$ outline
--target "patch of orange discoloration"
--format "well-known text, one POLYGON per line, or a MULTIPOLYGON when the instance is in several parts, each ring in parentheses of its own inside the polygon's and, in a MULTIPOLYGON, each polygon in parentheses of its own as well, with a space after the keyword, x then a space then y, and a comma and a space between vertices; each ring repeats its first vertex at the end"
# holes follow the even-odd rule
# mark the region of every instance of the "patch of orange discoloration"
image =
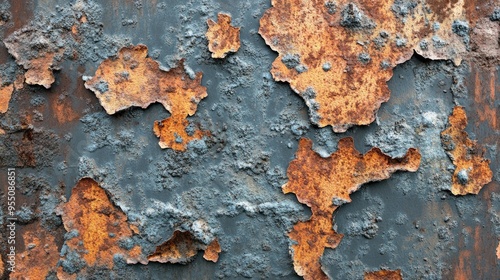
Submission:
POLYGON ((499 244, 496 250, 496 255, 498 260, 499 259, 500 261, 500 241, 499 244))
POLYGON ((469 139, 465 129, 467 125, 467 118, 466 113, 463 107, 456 106, 449 118, 449 124, 447 128, 441 132, 441 139, 443 147, 455 166, 456 167, 452 178, 452 183, 451 192, 455 195, 478 194, 482 187, 492 181, 492 172, 489 166, 490 160, 483 158, 484 150, 479 148, 476 142, 469 139))
POLYGON ((155 123, 154 128, 155 133, 160 139, 160 147, 165 148, 172 148, 176 150, 185 150, 188 142, 200 138, 207 133, 198 131, 191 135, 187 135, 186 130, 189 123, 186 118, 196 112, 198 103, 207 96, 206 88, 201 85, 202 73, 197 73, 195 78, 191 79, 184 71, 183 60, 176 67, 167 71, 161 70, 159 64, 147 56, 147 47, 143 45, 138 45, 121 49, 116 57, 105 60, 98 68, 94 77, 85 82, 85 87, 93 91, 108 114, 112 114, 133 106, 144 108, 155 102, 159 102, 171 113, 171 117, 155 123), (182 142, 174 141, 180 137, 184 138, 182 142))
POLYGON ((10 84, 9 85, 5 85, 1 87, 0 88, 0 113, 6 113, 8 109, 10 100, 13 92, 14 90, 14 85, 10 84))
POLYGON ((376 112, 383 102, 389 100, 390 92, 386 82, 392 77, 395 66, 409 59, 415 51, 426 58, 435 59, 451 59, 458 65, 467 51, 467 46, 463 37, 453 32, 452 26, 456 19, 467 23, 470 28, 474 27, 477 16, 466 0, 446 1, 415 2, 416 6, 403 11, 393 10, 394 1, 370 1, 366 0, 352 1, 329 1, 330 6, 323 0, 302 1, 298 0, 272 0, 272 8, 266 11, 261 19, 259 32, 271 48, 279 53, 272 66, 271 72, 275 80, 290 83, 291 88, 303 98, 309 108, 311 121, 321 127, 330 125, 335 132, 343 132, 353 125, 367 125, 374 121, 376 112), (440 28, 434 28, 434 23, 439 24, 440 28))
POLYGON ((25 226, 22 235, 24 249, 16 255, 16 261, 15 272, 10 274, 10 279, 46 279, 50 271, 54 271, 59 260, 59 255, 58 248, 54 236, 40 225, 40 222, 36 222, 29 225, 25 226))
POLYGON ((349 194, 359 189, 362 184, 369 182, 383 180, 389 178, 391 174, 399 170, 415 172, 420 164, 421 154, 415 149, 409 149, 406 155, 402 158, 393 159, 383 153, 377 148, 372 149, 363 156, 355 149, 352 137, 339 140, 338 150, 327 158, 323 158, 312 150, 312 141, 308 139, 301 139, 296 157, 290 164, 287 171, 289 181, 282 187, 284 193, 295 193, 299 201, 311 208, 312 215, 309 221, 296 223, 288 236, 295 242, 291 247, 295 271, 306 279, 329 279, 321 267, 320 260, 325 247, 332 248, 337 247, 343 236, 333 230, 332 216, 341 203, 335 203, 332 201, 351 202, 349 194))
POLYGON ((219 13, 217 23, 211 19, 207 19, 208 29, 206 36, 209 42, 208 46, 213 58, 224 58, 228 53, 233 52, 233 53, 238 51, 240 47, 240 28, 234 27, 231 24, 231 16, 223 13, 219 13))
POLYGON ((65 123, 73 121, 79 118, 79 115, 73 110, 72 105, 70 99, 65 99, 63 100, 54 100, 52 103, 52 110, 56 118, 59 123, 65 123))
POLYGON ((193 260, 199 250, 210 250, 207 256, 213 257, 211 259, 206 259, 216 262, 218 259, 213 255, 216 254, 218 258, 217 247, 221 250, 217 240, 215 240, 208 246, 196 240, 190 232, 176 230, 168 240, 156 248, 156 251, 147 257, 149 261, 164 263, 187 263, 193 260))
POLYGON ((364 276, 364 280, 402 280, 401 270, 379 270, 381 271, 366 272, 364 276))
POLYGON ((214 239, 208 246, 205 250, 205 252, 203 256, 204 259, 208 261, 217 262, 219 257, 219 253, 221 253, 221 248, 219 243, 217 239, 214 239))
POLYGON ((69 232, 76 230, 79 235, 66 241, 65 245, 67 245, 69 250, 73 250, 79 252, 88 267, 97 266, 104 266, 110 268, 114 267, 113 256, 118 253, 134 260, 140 258, 140 250, 137 246, 130 250, 125 250, 118 245, 119 240, 132 237, 133 233, 127 221, 126 215, 111 202, 104 189, 99 186, 97 182, 89 178, 84 178, 79 181, 72 191, 72 195, 67 203, 60 205, 57 211, 62 217, 65 229, 69 232))

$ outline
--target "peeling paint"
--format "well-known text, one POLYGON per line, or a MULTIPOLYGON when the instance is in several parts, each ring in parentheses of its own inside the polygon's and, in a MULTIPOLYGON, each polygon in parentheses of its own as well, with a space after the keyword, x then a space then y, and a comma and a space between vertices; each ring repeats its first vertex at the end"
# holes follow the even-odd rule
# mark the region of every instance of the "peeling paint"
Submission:
POLYGON ((299 201, 311 208, 312 214, 310 219, 305 222, 297 222, 288 236, 293 242, 290 248, 292 253, 295 271, 306 279, 328 279, 327 274, 322 270, 320 260, 325 248, 336 248, 344 235, 336 233, 332 219, 333 214, 341 204, 351 202, 350 194, 358 190, 364 183, 383 180, 389 178, 391 174, 399 170, 414 172, 419 168, 421 156, 416 149, 411 148, 404 157, 394 159, 384 154, 377 148, 372 149, 364 155, 358 152, 354 147, 353 138, 344 138, 339 141, 337 151, 328 157, 324 158, 312 150, 312 141, 304 138, 300 140, 296 158, 290 163, 287 173, 288 181, 282 188, 284 193, 294 193, 299 201))
POLYGON ((148 260, 153 262, 168 263, 179 263, 184 264, 193 261, 194 258, 200 250, 205 250, 204 258, 208 261, 216 262, 218 258, 218 254, 220 251, 220 247, 217 240, 215 240, 208 245, 198 242, 191 233, 187 231, 182 231, 176 230, 170 238, 164 243, 157 247, 155 252, 148 256, 148 260))
POLYGON ((228 53, 234 53, 238 51, 240 47, 240 27, 233 27, 231 24, 231 16, 223 13, 219 13, 217 22, 215 22, 211 19, 208 19, 207 23, 208 25, 208 30, 206 34, 208 41, 208 46, 213 58, 225 58, 228 53))
POLYGON ((126 215, 119 209, 113 205, 105 191, 93 179, 85 178, 80 180, 73 189, 69 201, 63 204, 57 209, 57 213, 62 217, 64 227, 67 232, 64 247, 66 247, 65 252, 61 252, 61 263, 67 262, 68 266, 62 265, 58 272, 59 277, 65 278, 72 274, 77 273, 81 270, 85 271, 86 267, 102 266, 110 268, 114 267, 114 258, 115 254, 121 254, 128 259, 141 261, 141 249, 136 245, 127 249, 121 247, 120 244, 123 240, 131 238, 134 234, 129 224, 128 224, 126 215), (76 266, 73 262, 79 263, 76 266), (75 262, 74 258, 78 258, 75 262))
POLYGON ((135 46, 122 48, 116 57, 105 60, 97 70, 95 76, 85 82, 85 87, 93 91, 106 111, 110 115, 133 106, 146 109, 151 103, 160 102, 171 114, 170 118, 160 121, 156 121, 153 128, 156 136, 160 138, 160 147, 183 151, 189 142, 195 139, 200 139, 208 133, 195 128, 191 133, 186 131, 189 125, 188 116, 192 116, 196 111, 198 103, 207 96, 206 88, 201 85, 202 73, 196 73, 195 77, 191 78, 185 73, 183 60, 174 68, 167 71, 161 70, 159 64, 151 58, 147 57, 148 49, 144 44, 135 46))
POLYGON ((449 125, 441 134, 441 138, 443 147, 454 164, 455 168, 452 180, 452 185, 451 192, 455 195, 478 194, 482 187, 492 181, 492 172, 489 166, 490 160, 483 158, 484 150, 480 149, 475 141, 470 140, 465 129, 467 125, 467 118, 464 107, 456 106, 452 114, 449 118, 449 125))
POLYGON ((303 98, 309 108, 310 120, 321 128, 330 124, 335 132, 344 132, 353 125, 367 125, 375 120, 375 114, 383 102, 389 100, 390 92, 386 83, 392 77, 393 67, 411 58, 414 52, 431 59, 451 59, 458 65, 467 52, 469 41, 469 29, 475 26, 475 18, 469 14, 468 5, 463 0, 442 4, 431 2, 427 5, 419 3, 403 9, 390 1, 379 3, 368 1, 335 1, 341 12, 331 13, 323 1, 273 0, 271 9, 267 10, 261 19, 259 32, 271 48, 279 53, 272 66, 271 72, 275 80, 290 83, 291 88, 303 98), (468 23, 468 29, 457 33, 452 31, 457 19, 468 23), (291 55, 298 56, 297 67, 287 64, 285 58, 291 55), (332 65, 333 69, 329 70, 325 65, 332 65))

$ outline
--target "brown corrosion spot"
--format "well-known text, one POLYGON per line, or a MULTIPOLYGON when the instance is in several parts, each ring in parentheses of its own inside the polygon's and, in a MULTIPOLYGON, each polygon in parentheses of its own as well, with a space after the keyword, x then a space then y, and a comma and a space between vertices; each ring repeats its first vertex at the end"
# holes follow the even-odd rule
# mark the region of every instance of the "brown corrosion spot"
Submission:
POLYGON ((394 159, 382 153, 380 149, 374 147, 364 155, 356 151, 352 138, 344 138, 339 141, 338 150, 327 158, 323 158, 312 150, 312 141, 304 138, 300 140, 296 157, 290 164, 287 171, 288 181, 282 188, 284 193, 295 193, 299 202, 311 207, 312 215, 308 221, 296 223, 288 236, 295 242, 291 247, 295 271, 306 279, 329 279, 321 267, 320 260, 325 248, 336 248, 343 237, 334 231, 332 217, 335 210, 343 203, 351 202, 349 195, 359 189, 362 184, 369 182, 383 180, 389 178, 392 173, 401 170, 415 172, 419 167, 421 156, 418 150, 411 148, 404 157, 394 159))
POLYGON ((217 262, 219 257, 219 253, 221 253, 221 248, 219 243, 217 239, 214 239, 208 246, 205 250, 205 252, 203 256, 204 259, 208 261, 217 262))
POLYGON ((11 83, 10 85, 5 85, 1 87, 0 88, 0 113, 6 113, 8 109, 10 100, 14 89, 14 87, 11 83))
POLYGON ((238 51, 240 47, 240 28, 234 27, 231 24, 231 16, 223 13, 218 13, 218 22, 214 22, 211 18, 207 20, 208 28, 206 35, 209 43, 208 46, 213 58, 224 58, 227 54, 231 52, 233 53, 238 51))
POLYGON ((155 123, 154 128, 155 133, 160 139, 160 147, 165 148, 172 148, 176 150, 185 150, 188 142, 192 140, 201 138, 206 132, 196 131, 190 135, 185 131, 189 124, 186 118, 196 112, 198 103, 207 96, 206 88, 201 85, 202 73, 198 72, 192 80, 184 70, 184 63, 182 59, 176 67, 167 71, 161 70, 159 64, 147 56, 148 49, 144 44, 121 49, 116 57, 105 59, 98 68, 94 77, 85 82, 85 87, 93 91, 108 114, 112 114, 133 106, 146 108, 151 104, 156 102, 160 103, 171 113, 171 117, 155 123))
POLYGON ((458 65, 467 51, 468 28, 474 28, 475 18, 471 19, 467 18, 468 6, 461 0, 446 4, 444 9, 430 10, 424 2, 417 1, 414 8, 407 8, 404 3, 394 3, 394 1, 348 0, 330 1, 326 5, 324 0, 301 1, 297 0, 272 0, 272 8, 268 9, 261 19, 259 32, 269 46, 279 54, 272 66, 271 72, 275 80, 290 83, 291 88, 303 98, 309 108, 311 121, 321 127, 331 125, 335 132, 343 132, 353 125, 368 125, 375 119, 375 114, 383 102, 389 100, 390 92, 386 82, 392 77, 394 67, 410 58, 415 51, 426 58, 435 59, 451 59, 458 65))
POLYGON ((140 257, 140 248, 136 246, 130 250, 123 249, 118 244, 120 240, 132 237, 133 233, 127 221, 126 215, 111 202, 104 189, 99 186, 97 182, 89 178, 84 178, 79 181, 72 191, 72 194, 68 202, 61 205, 57 211, 62 217, 63 223, 67 232, 79 232, 76 236, 70 239, 66 240, 65 244, 69 250, 80 252, 82 258, 89 267, 94 266, 113 268, 113 256, 116 254, 121 254, 135 260, 140 257))
POLYGON ((48 231, 41 226, 40 222, 36 222, 34 223, 23 227, 22 240, 22 244, 24 244, 24 248, 17 253, 15 271, 10 274, 10 279, 46 279, 50 271, 54 271, 59 260, 59 255, 58 248, 54 236, 48 231))
POLYGON ((443 147, 455 166, 455 170, 453 175, 451 192, 455 195, 478 194, 482 187, 492 181, 492 172, 489 166, 490 160, 483 158, 484 150, 478 147, 476 141, 470 140, 465 129, 467 125, 467 118, 466 113, 463 107, 456 106, 449 118, 449 123, 447 128, 441 132, 441 140, 443 147))
POLYGON ((168 240, 156 248, 156 251, 147 257, 149 261, 164 263, 187 263, 193 260, 199 250, 206 250, 210 249, 209 255, 212 259, 207 259, 216 262, 218 257, 217 248, 218 247, 220 253, 220 247, 217 240, 215 240, 208 246, 196 240, 192 234, 188 231, 182 231, 176 230, 168 240))
POLYGON ((402 280, 401 270, 379 270, 381 271, 366 272, 364 276, 364 280, 402 280))

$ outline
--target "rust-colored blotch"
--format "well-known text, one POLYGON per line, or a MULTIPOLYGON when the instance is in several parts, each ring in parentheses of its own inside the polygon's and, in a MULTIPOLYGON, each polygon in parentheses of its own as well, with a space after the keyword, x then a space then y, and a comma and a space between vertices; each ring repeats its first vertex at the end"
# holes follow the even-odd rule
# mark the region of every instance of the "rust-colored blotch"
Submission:
POLYGON ((336 233, 333 229, 332 215, 339 205, 351 201, 349 195, 359 189, 362 184, 369 182, 383 180, 389 178, 391 174, 399 170, 415 172, 420 164, 421 156, 418 150, 411 148, 404 157, 394 159, 382 153, 380 149, 374 147, 364 155, 355 150, 353 138, 344 138, 339 141, 338 150, 327 158, 322 157, 312 150, 312 141, 304 138, 300 140, 296 157, 290 164, 287 171, 288 181, 282 188, 284 193, 295 193, 299 201, 311 208, 312 216, 308 221, 296 223, 288 236, 295 242, 291 247, 295 272, 306 279, 329 279, 321 267, 320 260, 325 248, 336 248, 341 240, 343 235, 336 233))
POLYGON ((206 35, 209 43, 208 46, 213 58, 224 58, 227 54, 231 52, 233 53, 238 51, 240 47, 240 28, 234 27, 231 24, 231 16, 223 13, 218 13, 218 22, 214 22, 211 18, 207 20, 208 28, 206 35))
POLYGON ((12 84, 8 85, 5 85, 1 87, 0 88, 0 113, 6 113, 9 107, 9 103, 14 89, 14 85, 12 84))
POLYGON ((205 250, 205 252, 203 256, 204 259, 208 261, 217 262, 219 257, 219 255, 221 252, 222 251, 219 243, 217 239, 214 239, 208 246, 205 250))
POLYGON ((154 132, 160 139, 160 147, 165 148, 171 148, 175 150, 185 150, 188 143, 194 139, 199 139, 208 133, 197 130, 193 133, 187 133, 186 129, 189 124, 187 117, 192 115, 196 112, 198 103, 207 96, 206 88, 201 85, 202 73, 198 72, 192 80, 186 73, 184 69, 184 63, 182 59, 176 67, 167 71, 161 70, 159 64, 147 56, 148 50, 144 44, 121 49, 116 57, 105 59, 98 68, 94 77, 85 82, 85 87, 93 91, 108 114, 113 114, 117 112, 134 106, 144 108, 155 102, 161 103, 171 114, 169 118, 154 123, 154 132))
POLYGON ((46 279, 50 271, 55 271, 59 258, 58 246, 56 244, 54 236, 42 226, 38 220, 37 222, 27 225, 22 233, 22 237, 24 248, 21 252, 17 252, 15 270, 9 275, 10 279, 46 279))
POLYGON ((381 271, 366 272, 364 276, 364 280, 402 280, 401 270, 379 270, 381 271))
POLYGON ((367 125, 374 121, 375 115, 381 104, 389 99, 390 92, 386 82, 392 77, 395 66, 411 58, 415 51, 426 58, 435 59, 451 59, 458 65, 467 52, 467 42, 465 38, 469 29, 474 27, 477 18, 476 1, 439 1, 415 2, 415 7, 400 7, 392 1, 351 1, 345 0, 335 1, 313 0, 309 1, 291 0, 273 0, 271 9, 267 10, 261 19, 259 32, 271 48, 279 53, 272 66, 271 72, 275 80, 290 83, 291 88, 303 98, 309 108, 311 121, 321 127, 330 125, 335 132, 344 132, 352 125, 367 125))
POLYGON ((152 254, 147 257, 149 261, 164 263, 187 263, 193 260, 199 250, 205 250, 204 259, 211 261, 216 262, 218 258, 218 254, 220 251, 220 246, 217 240, 212 241, 208 246, 196 240, 190 232, 176 230, 170 238, 155 249, 157 250, 152 254))
MULTIPOLYGON (((124 249, 118 245, 119 240, 132 237, 133 233, 127 221, 126 215, 111 202, 104 189, 101 188, 98 183, 89 178, 82 178, 73 189, 69 201, 59 206, 57 211, 62 217, 63 223, 67 232, 77 231, 78 235, 66 241, 65 244, 69 250, 73 250, 81 253, 82 258, 88 267, 97 266, 101 266, 110 268, 114 267, 113 256, 118 253, 131 259, 136 260, 140 258, 141 250, 137 245, 130 250, 124 249)), ((64 271, 58 271, 58 275, 65 275, 64 271)))
POLYGON ((456 106, 449 118, 449 123, 447 128, 441 132, 441 139, 443 147, 455 166, 455 170, 452 179, 452 183, 451 192, 455 195, 478 194, 484 185, 488 184, 492 179, 492 172, 489 166, 490 160, 483 158, 484 150, 478 147, 476 141, 470 140, 465 129, 467 125, 467 116, 464 108, 460 106, 456 106))

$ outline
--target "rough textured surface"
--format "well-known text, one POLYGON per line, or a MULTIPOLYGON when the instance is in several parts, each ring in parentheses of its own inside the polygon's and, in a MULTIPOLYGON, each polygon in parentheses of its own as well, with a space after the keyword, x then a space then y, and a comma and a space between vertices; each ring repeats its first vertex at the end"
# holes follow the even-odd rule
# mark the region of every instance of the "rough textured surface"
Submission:
POLYGON ((205 259, 216 262, 220 251, 220 247, 217 240, 212 241, 208 246, 202 243, 198 242, 190 232, 180 231, 175 231, 172 236, 164 243, 157 247, 155 252, 148 256, 149 261, 164 263, 187 263, 193 260, 193 259, 197 254, 199 250, 204 250, 205 252, 204 256, 208 256, 205 259))
MULTIPOLYGON (((287 234, 297 222, 308 220, 312 212, 292 194, 283 194, 281 187, 287 180, 286 171, 302 137, 312 139, 314 151, 326 158, 336 151, 340 138, 353 136, 357 151, 364 154, 373 146, 394 158, 401 157, 411 148, 417 148, 423 156, 418 172, 396 172, 387 180, 370 183, 349 196, 353 200, 334 211, 336 231, 343 234, 342 242, 333 250, 325 249, 321 261, 322 267, 332 279, 363 279, 365 272, 399 268, 405 279, 500 279, 500 265, 496 251, 500 238, 500 159, 498 152, 500 137, 498 45, 499 20, 492 20, 496 4, 491 1, 471 2, 467 10, 478 17, 475 26, 461 17, 455 29, 460 32, 466 21, 469 26, 470 50, 459 67, 449 60, 432 61, 417 55, 393 68, 393 76, 387 83, 392 97, 378 109, 376 120, 368 126, 354 126, 343 134, 333 133, 331 127, 320 128, 310 122, 307 104, 285 83, 276 82, 269 71, 278 54, 270 49, 258 33, 260 19, 271 6, 271 0, 159 0, 155 1, 105 0, 68 1, 64 0, 24 1, 0 0, 0 35, 4 40, 27 25, 51 35, 63 26, 70 36, 52 35, 64 39, 65 54, 54 64, 62 70, 53 72, 55 80, 50 89, 24 83, 25 71, 0 41, 0 76, 4 85, 15 84, 8 111, 0 116, 0 185, 7 186, 6 168, 16 166, 18 191, 18 257, 26 251, 22 239, 29 227, 52 234, 59 253, 69 235, 54 208, 70 199, 71 191, 81 177, 92 177, 106 192, 110 200, 125 213, 130 224, 137 226, 139 233, 119 244, 125 249, 138 245, 146 258, 177 231, 191 232, 197 242, 207 245, 216 237, 222 250, 217 263, 204 260, 202 251, 187 265, 165 263, 131 264, 120 253, 114 256, 113 267, 84 267, 83 254, 71 254, 50 271, 48 279, 52 279, 63 264, 67 271, 80 269, 80 279, 302 279, 295 272, 289 252, 290 240, 287 234), (151 128, 154 122, 171 116, 160 103, 144 108, 133 107, 108 115, 93 91, 85 89, 83 77, 93 76, 103 61, 116 55, 121 48, 140 44, 148 46, 148 55, 166 71, 176 68, 184 57, 184 72, 191 77, 203 72, 201 85, 207 88, 208 96, 199 102, 196 113, 189 118, 188 133, 197 128, 210 131, 211 136, 190 142, 184 152, 161 148, 151 128), (467 132, 485 151, 483 157, 490 160, 494 178, 476 195, 455 196, 450 191, 455 168, 442 146, 440 136, 455 105, 463 106, 468 116, 467 132), (241 50, 222 59, 211 58, 206 35, 208 18, 215 20, 221 11, 232 15, 232 25, 240 27, 241 50), (75 25, 84 12, 87 22, 75 25)), ((3 186, 0 190, 0 251, 6 268, 6 193, 3 186)), ((399 15, 412 10, 413 1, 390 1, 399 15)), ((459 1, 427 1, 433 11, 451 11, 445 6, 459 1)), ((325 1, 326 11, 339 15, 343 10, 338 1, 325 1)), ((294 63, 296 56, 289 56, 285 61, 294 63)), ((358 1, 351 1, 366 14, 358 1)), ((339 68, 331 63, 329 72, 339 68)), ((440 33, 449 30, 440 25, 440 33)))
POLYGON ((361 185, 373 181, 379 181, 389 178, 391 174, 399 170, 403 170, 415 172, 420 165, 421 155, 416 149, 410 149, 404 157, 394 159, 384 154, 377 148, 372 149, 364 155, 355 150, 353 138, 343 138, 339 142, 337 151, 325 159, 312 150, 312 142, 306 138, 300 140, 296 158, 290 164, 287 171, 288 181, 283 187, 283 193, 294 193, 299 201, 311 208, 312 215, 308 221, 297 223, 289 234, 292 241, 291 250, 293 258, 295 271, 306 279, 329 279, 321 267, 320 260, 325 248, 336 248, 341 240, 342 235, 335 232, 332 219, 333 214, 340 205, 351 202, 350 194, 359 189, 361 185))
POLYGON ((381 271, 367 272, 365 274, 364 279, 367 280, 401 280, 403 279, 400 270, 379 270, 381 271))
POLYGON ((272 6, 261 19, 259 32, 271 48, 280 54, 273 63, 271 71, 275 80, 288 82, 293 90, 297 92, 305 101, 308 107, 311 121, 321 127, 331 125, 335 132, 344 132, 353 125, 367 125, 375 120, 375 115, 381 104, 389 99, 390 92, 386 83, 392 76, 394 67, 410 58, 414 52, 431 59, 452 59, 456 64, 460 63, 469 46, 469 31, 475 24, 474 4, 463 1, 431 1, 427 4, 409 1, 385 1, 381 3, 370 1, 345 1, 325 2, 321 0, 310 1, 292 0, 272 0, 272 6))
POLYGON ((95 76, 85 82, 85 87, 94 91, 101 104, 109 115, 133 106, 145 108, 156 102, 160 103, 171 113, 170 117, 162 121, 156 121, 154 125, 154 132, 160 139, 160 147, 165 148, 172 148, 176 150, 185 150, 188 143, 195 139, 200 139, 208 133, 196 129, 189 134, 186 130, 189 124, 186 118, 193 115, 196 111, 198 103, 207 96, 206 88, 201 85, 202 73, 197 73, 195 77, 191 78, 185 73, 182 59, 176 67, 168 71, 161 70, 159 64, 147 56, 148 50, 144 45, 121 48, 116 57, 105 60, 97 70, 95 76))
MULTIPOLYGON (((89 178, 85 178, 80 180, 72 191, 71 197, 68 202, 61 205, 57 212, 61 215, 65 230, 67 231, 65 243, 61 252, 61 268, 58 272, 59 277, 65 278, 72 274, 80 272, 82 268, 103 267, 112 268, 114 265, 114 260, 115 254, 121 254, 127 259, 139 259, 141 252, 140 247, 136 245, 125 249, 119 243, 131 238, 133 234, 133 229, 127 221, 126 215, 114 206, 103 189, 93 180, 89 178), (78 264, 70 263, 74 261, 75 255, 82 258, 78 264)), ((84 276, 87 273, 82 272, 84 276)))
POLYGON ((463 107, 458 106, 453 109, 453 113, 449 118, 449 125, 441 134, 442 144, 446 152, 453 162, 455 168, 452 180, 452 185, 451 192, 455 195, 478 194, 483 186, 491 182, 493 174, 489 166, 490 160, 483 158, 484 150, 478 147, 476 142, 469 139, 465 129, 467 125, 467 117, 463 107))
POLYGON ((234 27, 231 24, 231 16, 223 13, 218 13, 217 23, 211 19, 207 20, 208 28, 206 35, 208 42, 208 46, 213 58, 224 58, 229 53, 233 53, 238 51, 240 47, 240 28, 234 27))
POLYGON ((14 88, 15 87, 11 84, 12 85, 5 85, 0 88, 0 113, 6 113, 8 109, 9 104, 14 88))

